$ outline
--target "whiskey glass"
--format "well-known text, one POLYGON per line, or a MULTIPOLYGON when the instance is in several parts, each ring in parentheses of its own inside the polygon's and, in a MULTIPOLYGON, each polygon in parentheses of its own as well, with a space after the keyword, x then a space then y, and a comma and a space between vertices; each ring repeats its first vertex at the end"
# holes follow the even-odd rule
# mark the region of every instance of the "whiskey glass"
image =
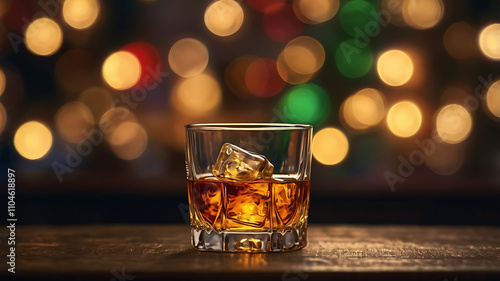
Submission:
POLYGON ((191 243, 194 248, 201 251, 240 252, 277 252, 297 250, 307 245, 307 226, 311 164, 312 125, 273 123, 226 123, 224 124, 198 124, 186 125, 186 162, 191 232, 191 243))

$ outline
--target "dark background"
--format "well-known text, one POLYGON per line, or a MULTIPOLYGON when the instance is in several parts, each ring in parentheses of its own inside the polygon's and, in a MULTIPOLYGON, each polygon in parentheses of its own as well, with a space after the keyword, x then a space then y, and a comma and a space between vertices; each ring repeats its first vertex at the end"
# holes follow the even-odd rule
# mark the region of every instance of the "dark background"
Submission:
MULTIPOLYGON (((22 44, 18 53, 14 52, 7 38, 9 32, 23 33, 19 18, 29 18, 41 8, 33 1, 14 1, 2 17, 0 44, 0 65, 7 76, 7 87, 0 99, 7 111, 7 124, 0 136, 0 149, 2 177, 6 183, 6 168, 15 169, 17 174, 16 209, 19 224, 164 223, 186 223, 187 194, 186 190, 182 126, 189 123, 210 122, 268 122, 272 116, 272 109, 292 86, 288 85, 276 96, 265 98, 242 98, 230 91, 223 81, 224 71, 232 60, 246 54, 276 59, 286 43, 274 41, 267 37, 261 26, 263 15, 252 9, 245 0, 239 2, 245 10, 245 23, 235 36, 223 38, 211 34, 203 23, 203 14, 210 1, 149 1, 101 1, 101 12, 95 25, 88 30, 76 31, 64 25, 60 13, 54 18, 62 26, 65 37, 62 47, 52 56, 44 57, 33 55, 22 44), (17 128, 27 120, 38 119, 53 128, 55 111, 78 94, 65 91, 55 76, 54 66, 65 52, 78 47, 92 54, 92 60, 85 68, 98 74, 103 60, 112 52, 133 41, 147 41, 156 48, 162 59, 163 70, 172 73, 133 111, 148 133, 157 127, 161 131, 150 134, 146 151, 139 158, 128 161, 117 158, 105 143, 96 147, 72 173, 59 182, 50 165, 53 161, 64 158, 67 143, 53 130, 53 145, 48 155, 38 160, 26 160, 14 149, 13 136, 17 128), (209 66, 219 79, 223 94, 222 105, 218 111, 208 116, 186 117, 170 109, 169 94, 178 76, 171 72, 167 60, 168 49, 178 40, 185 37, 194 37, 206 44, 210 54, 209 66), (151 122, 151 112, 161 117, 151 122)), ((499 225, 500 218, 500 123, 490 118, 481 107, 473 113, 473 129, 470 137, 463 143, 465 162, 454 175, 438 175, 425 165, 419 165, 411 176, 391 190, 384 177, 384 171, 396 171, 399 164, 398 155, 406 156, 416 147, 412 140, 430 138, 433 112, 441 105, 441 95, 449 86, 460 85, 473 90, 479 83, 477 76, 500 78, 499 62, 488 58, 479 51, 469 60, 456 60, 448 54, 443 45, 443 34, 450 25, 459 21, 468 22, 477 33, 487 24, 499 21, 500 5, 498 1, 444 1, 444 16, 435 27, 423 30, 391 25, 383 29, 369 44, 375 56, 391 46, 412 46, 424 55, 428 79, 418 85, 394 89, 386 85, 378 78, 374 65, 364 77, 352 79, 344 77, 337 69, 333 58, 337 44, 348 37, 339 24, 338 14, 327 22, 316 25, 306 25, 302 34, 314 37, 323 44, 326 52, 325 64, 311 82, 321 85, 330 95, 331 111, 322 123, 315 125, 315 131, 331 126, 343 128, 338 116, 338 110, 343 100, 361 88, 372 87, 382 90, 389 102, 414 95, 426 105, 422 130, 410 139, 395 138, 384 125, 363 134, 345 130, 350 145, 349 155, 340 164, 332 166, 323 165, 313 159, 309 222, 315 223, 486 225, 499 225)), ((89 86, 106 86, 100 75, 89 77, 89 86)), ((374 7, 380 7, 380 1, 372 1, 374 7)), ((341 1, 340 9, 347 1, 341 1)))

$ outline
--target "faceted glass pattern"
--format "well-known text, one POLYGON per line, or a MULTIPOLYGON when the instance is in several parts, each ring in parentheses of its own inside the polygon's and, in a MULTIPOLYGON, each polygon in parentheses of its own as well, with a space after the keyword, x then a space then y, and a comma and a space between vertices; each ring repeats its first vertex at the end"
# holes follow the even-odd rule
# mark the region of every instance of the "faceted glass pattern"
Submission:
POLYGON ((191 226, 191 243, 194 248, 201 251, 252 252, 291 251, 307 246, 307 224, 309 201, 309 182, 310 172, 312 127, 307 125, 279 124, 203 124, 187 126, 186 162, 191 226), (273 159, 273 163, 267 159, 273 159))

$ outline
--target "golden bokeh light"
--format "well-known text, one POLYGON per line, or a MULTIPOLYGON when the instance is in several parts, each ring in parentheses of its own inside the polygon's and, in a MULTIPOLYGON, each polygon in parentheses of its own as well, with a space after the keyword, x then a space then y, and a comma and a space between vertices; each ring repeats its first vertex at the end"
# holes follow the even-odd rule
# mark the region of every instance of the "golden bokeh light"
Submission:
POLYGON ((361 123, 368 126, 374 126, 378 124, 383 118, 385 114, 386 104, 384 96, 378 90, 370 88, 366 88, 359 91, 353 97, 352 104, 354 117, 361 123))
POLYGON ((138 158, 144 151, 147 146, 148 139, 147 134, 143 127, 135 122, 124 122, 119 125, 115 129, 108 140, 111 146, 112 150, 118 158, 125 160, 132 160, 138 158))
POLYGON ((412 136, 417 133, 421 126, 422 120, 422 115, 420 110, 416 104, 412 102, 408 101, 403 101, 395 104, 388 111, 386 120, 389 130, 396 136, 404 138, 412 136))
POLYGON ((448 143, 453 144, 461 142, 466 139, 469 135, 471 131, 472 127, 472 121, 471 116, 467 110, 463 107, 457 104, 451 104, 445 106, 439 110, 436 119, 436 130, 440 138, 444 141, 448 143))
POLYGON ((52 145, 52 134, 48 128, 43 124, 39 122, 35 121, 30 121, 20 126, 16 132, 14 138, 14 145, 19 154, 25 158, 31 160, 35 160, 43 157, 48 152, 52 145))
POLYGON ((300 84, 304 83, 308 81, 312 78, 314 74, 313 73, 309 74, 301 74, 294 71, 289 67, 284 58, 284 52, 281 52, 277 60, 277 68, 279 76, 286 82, 290 84, 300 84))
POLYGON ((363 130, 376 125, 383 119, 386 109, 386 104, 385 97, 378 90, 370 88, 366 88, 359 91, 345 100, 341 106, 340 114, 340 118, 343 123, 356 130, 363 130))
POLYGON ((492 24, 484 28, 480 33, 479 40, 479 44, 480 48, 484 55, 492 59, 499 60, 500 58, 500 23, 495 23, 497 24, 492 24))
POLYGON ((329 20, 335 16, 338 11, 339 7, 339 0, 294 0, 293 4, 293 8, 295 13, 300 20, 306 23, 311 24, 315 24, 324 22, 329 20))
POLYGON ((6 84, 6 77, 4 72, 0 67, 0 96, 2 95, 5 90, 6 84))
POLYGON ((434 152, 426 156, 425 161, 426 166, 430 169, 437 174, 442 175, 450 175, 454 174, 462 167, 465 160, 466 153, 463 145, 459 144, 452 144, 435 142, 434 152))
POLYGON ((203 43, 198 40, 191 38, 185 38, 176 42, 171 48, 168 55, 168 61, 171 68, 174 72, 180 76, 187 77, 191 77, 199 74, 203 72, 208 65, 209 57, 208 49, 203 43))
POLYGON ((29 50, 36 55, 47 56, 51 55, 57 51, 60 47, 62 43, 63 39, 63 35, 61 29, 58 24, 54 21, 48 18, 40 18, 30 23, 25 32, 25 42, 28 49, 29 50))
POLYGON ((99 14, 100 9, 99 4, 97 0, 65 0, 62 11, 63 17, 66 22, 72 27, 76 29, 83 29, 87 28, 93 24, 96 20, 99 14))
POLYGON ((111 95, 108 91, 103 88, 97 87, 91 87, 82 92, 79 96, 78 100, 85 105, 91 112, 94 120, 97 124, 101 118, 106 111, 113 107, 113 99, 111 95))
POLYGON ((176 84, 173 89, 171 97, 173 106, 182 114, 188 116, 203 116, 212 112, 218 108, 222 99, 222 92, 219 83, 210 75, 206 73, 202 73, 193 77, 185 78, 181 78, 176 84))
POLYGON ((408 54, 400 50, 390 50, 383 53, 379 58, 377 64, 377 70, 378 74, 382 81, 389 85, 394 86, 400 86, 408 82, 412 76, 413 72, 413 62, 408 54))
POLYGON ((78 143, 86 139, 90 134, 94 124, 94 119, 92 113, 87 106, 80 102, 69 102, 60 108, 56 113, 55 117, 55 121, 56 127, 58 131, 65 140, 72 143, 78 143))
POLYGON ((319 70, 322 66, 325 60, 325 52, 323 46, 315 39, 311 37, 307 36, 301 36, 290 41, 286 46, 283 51, 283 57, 287 66, 294 72, 300 74, 306 74, 304 75, 312 74, 319 70))
POLYGON ((444 46, 449 55, 457 59, 466 59, 470 58, 474 56, 477 50, 476 41, 476 32, 468 23, 464 22, 457 22, 452 25, 448 27, 444 35, 443 40, 444 46))
POLYGON ((358 130, 364 130, 368 128, 369 126, 360 122, 355 116, 354 113, 354 108, 352 105, 352 103, 354 96, 349 96, 341 105, 339 112, 339 116, 340 120, 344 126, 345 128, 347 126, 353 129, 358 130))
POLYGON ((5 109, 3 105, 3 104, 0 103, 0 134, 2 134, 4 130, 7 120, 7 114, 5 109))
POLYGON ((205 11, 204 20, 206 27, 213 33, 219 36, 228 36, 233 34, 239 30, 243 22, 244 17, 244 13, 239 3, 233 0, 219 0, 210 4, 205 11))
POLYGON ((439 23, 443 16, 444 12, 444 6, 441 0, 405 0, 403 4, 402 13, 404 19, 407 24, 412 27, 418 29, 427 29, 432 27, 439 23))
POLYGON ((340 163, 346 156, 348 152, 349 148, 349 144, 346 135, 341 131, 335 128, 326 128, 321 130, 314 136, 312 144, 312 152, 315 159, 319 162, 325 165, 334 165, 340 163))
POLYGON ((138 81, 141 75, 141 65, 139 61, 136 56, 129 52, 119 51, 112 54, 104 61, 102 69, 102 74, 104 79, 108 84, 108 85, 117 90, 125 90, 130 88, 134 86, 138 81))
POLYGON ((487 92, 486 97, 486 104, 488 111, 492 114, 497 118, 500 118, 500 80, 498 80, 491 85, 487 92))
POLYGON ((104 113, 99 121, 99 126, 107 138, 120 124, 126 122, 137 122, 135 115, 131 111, 124 107, 112 107, 104 113))

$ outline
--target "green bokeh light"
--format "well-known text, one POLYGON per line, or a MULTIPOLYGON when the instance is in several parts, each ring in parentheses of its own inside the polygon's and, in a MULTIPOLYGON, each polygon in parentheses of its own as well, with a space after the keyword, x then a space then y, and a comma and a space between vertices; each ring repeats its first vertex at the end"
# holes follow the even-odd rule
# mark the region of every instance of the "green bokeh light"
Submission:
POLYGON ((324 89, 317 85, 308 83, 310 84, 304 84, 293 87, 282 99, 280 105, 282 111, 282 115, 286 122, 297 123, 303 123, 316 125, 322 122, 327 118, 330 111, 330 98, 324 89))
POLYGON ((339 20, 342 27, 344 31, 353 37, 357 37, 361 34, 369 36, 374 36, 377 29, 373 29, 374 26, 378 26, 378 15, 376 10, 374 6, 370 3, 366 1, 360 0, 354 0, 350 1, 343 6, 339 12, 339 20))
POLYGON ((372 52, 368 46, 361 48, 359 46, 355 40, 348 40, 341 43, 338 48, 335 55, 335 60, 337 67, 342 74, 346 77, 351 78, 358 78, 363 76, 368 73, 372 65, 373 61, 373 57, 372 52))

